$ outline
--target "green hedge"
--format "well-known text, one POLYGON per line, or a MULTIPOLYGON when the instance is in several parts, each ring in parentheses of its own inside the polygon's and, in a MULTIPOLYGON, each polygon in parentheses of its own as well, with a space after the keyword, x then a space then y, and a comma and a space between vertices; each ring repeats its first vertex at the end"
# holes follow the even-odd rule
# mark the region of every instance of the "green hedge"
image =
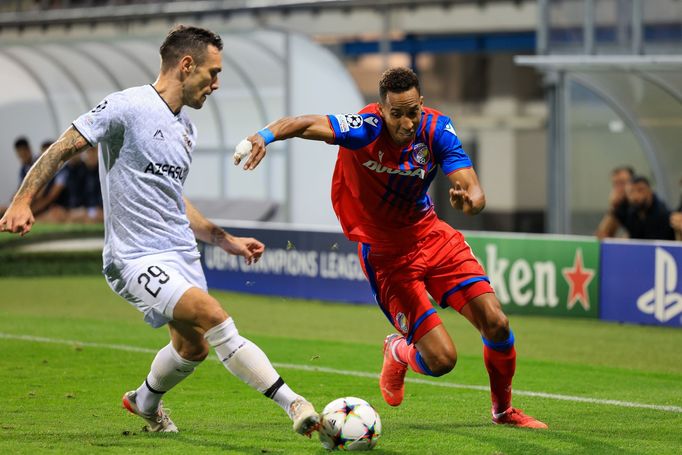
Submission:
POLYGON ((101 251, 18 252, 19 247, 53 240, 103 237, 104 233, 103 225, 51 224, 38 223, 27 236, 23 237, 14 234, 0 233, 0 277, 13 276, 77 275, 102 275, 102 256, 101 251))
POLYGON ((58 275, 100 275, 102 271, 102 257, 101 252, 95 251, 28 253, 9 252, 0 252, 0 277, 13 276, 35 276, 58 275))
POLYGON ((92 237, 104 238, 104 228, 102 224, 55 224, 37 223, 32 228, 31 232, 23 237, 16 234, 0 233, 0 250, 8 248, 12 248, 33 243, 52 240, 69 239, 92 237))

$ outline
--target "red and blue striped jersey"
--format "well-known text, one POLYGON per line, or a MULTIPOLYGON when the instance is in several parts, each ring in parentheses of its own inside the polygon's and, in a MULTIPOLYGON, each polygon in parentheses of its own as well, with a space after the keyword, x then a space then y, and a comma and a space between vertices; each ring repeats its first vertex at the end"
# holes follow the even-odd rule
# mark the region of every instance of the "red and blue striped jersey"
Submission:
POLYGON ((446 175, 473 165, 464 150, 450 119, 434 109, 424 108, 414 141, 405 147, 396 144, 386 129, 377 104, 370 104, 356 114, 328 115, 328 121, 336 136, 332 143, 340 146, 332 182, 332 204, 346 236, 351 240, 375 245, 390 246, 416 241, 428 232, 437 218, 427 191, 436 174, 438 165, 446 175))

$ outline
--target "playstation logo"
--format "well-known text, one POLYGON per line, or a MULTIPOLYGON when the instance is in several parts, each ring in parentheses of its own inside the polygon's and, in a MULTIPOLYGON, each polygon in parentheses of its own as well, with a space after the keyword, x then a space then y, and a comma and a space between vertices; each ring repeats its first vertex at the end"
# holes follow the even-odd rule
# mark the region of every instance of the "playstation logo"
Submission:
POLYGON ((646 314, 653 315, 655 319, 661 322, 665 322, 669 321, 678 315, 682 314, 682 294, 676 292, 678 277, 678 266, 673 256, 663 248, 657 247, 655 251, 655 265, 654 286, 640 296, 637 300, 637 307, 642 313, 646 314))

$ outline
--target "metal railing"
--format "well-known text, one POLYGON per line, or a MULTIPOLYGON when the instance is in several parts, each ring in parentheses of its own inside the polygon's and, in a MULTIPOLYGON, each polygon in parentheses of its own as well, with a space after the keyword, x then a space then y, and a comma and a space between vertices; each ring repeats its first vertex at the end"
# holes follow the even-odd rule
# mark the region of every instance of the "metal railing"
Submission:
POLYGON ((536 0, 198 0, 194 1, 182 0, 160 1, 154 0, 0 0, 0 27, 13 27, 106 23, 155 19, 173 19, 186 16, 200 17, 210 15, 229 16, 233 14, 278 12, 284 14, 301 11, 319 12, 329 10, 351 11, 357 9, 382 9, 406 8, 413 9, 434 6, 446 7, 464 4, 476 4, 480 6, 489 3, 516 3, 531 2, 536 0))

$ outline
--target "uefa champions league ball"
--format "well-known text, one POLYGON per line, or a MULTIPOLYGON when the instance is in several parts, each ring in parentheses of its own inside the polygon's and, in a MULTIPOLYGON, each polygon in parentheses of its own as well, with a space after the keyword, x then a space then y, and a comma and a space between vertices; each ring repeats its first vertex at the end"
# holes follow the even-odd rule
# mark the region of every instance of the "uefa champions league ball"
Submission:
POLYGON ((375 446, 382 430, 380 417, 373 407, 367 401, 354 397, 346 397, 336 399, 328 404, 321 413, 321 427, 319 433, 321 443, 327 450, 370 450, 375 446))

